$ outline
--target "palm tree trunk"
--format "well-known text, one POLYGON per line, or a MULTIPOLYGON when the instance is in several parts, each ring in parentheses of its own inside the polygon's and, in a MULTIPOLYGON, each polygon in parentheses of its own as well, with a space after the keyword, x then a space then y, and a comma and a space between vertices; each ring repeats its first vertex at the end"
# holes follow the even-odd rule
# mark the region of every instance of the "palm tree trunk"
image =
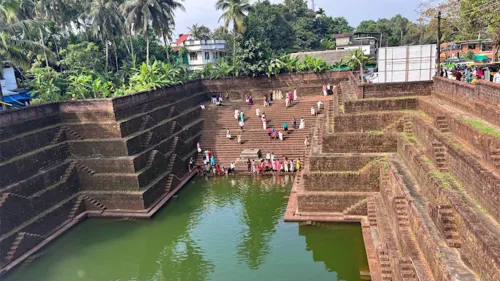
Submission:
POLYGON ((170 58, 170 54, 168 46, 166 37, 164 32, 162 31, 163 40, 164 40, 165 47, 167 58, 167 60, 169 64, 171 63, 170 58))
POLYGON ((117 41, 113 40, 114 51, 115 59, 116 70, 117 72, 119 68, 118 63, 118 58, 117 49, 116 42, 117 41))
POLYGON ((147 33, 146 36, 146 62, 148 67, 150 65, 149 60, 149 46, 150 42, 149 41, 149 37, 147 33))
POLYGON ((236 36, 234 36, 233 39, 233 69, 235 68, 235 64, 236 56, 235 57, 236 49, 236 36))
POLYGON ((106 56, 105 68, 106 72, 108 72, 108 68, 109 52, 109 47, 107 43, 107 40, 104 40, 105 48, 105 54, 106 52, 105 58, 106 56))
MULTIPOLYGON (((45 47, 45 45, 43 33, 41 28, 39 28, 39 29, 41 40, 42 45, 45 47)), ((44 56, 47 68, 49 66, 47 54, 45 48, 44 51, 44 56)))
POLYGON ((136 66, 135 60, 134 47, 132 38, 132 34, 131 29, 127 28, 129 35, 130 48, 131 52, 133 68, 137 67, 136 66))

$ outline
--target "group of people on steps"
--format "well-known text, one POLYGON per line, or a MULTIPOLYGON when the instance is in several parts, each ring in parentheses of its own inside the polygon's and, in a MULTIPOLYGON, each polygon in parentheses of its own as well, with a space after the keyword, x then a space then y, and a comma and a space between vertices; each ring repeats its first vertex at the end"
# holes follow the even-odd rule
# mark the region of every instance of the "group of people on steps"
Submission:
MULTIPOLYGON (((273 153, 268 152, 265 159, 258 160, 247 160, 248 172, 254 173, 275 172, 294 172, 301 170, 301 163, 300 159, 289 159, 285 156, 281 161, 275 157, 273 153)), ((205 151, 204 160, 204 167, 198 167, 201 173, 216 175, 224 175, 233 174, 237 171, 235 163, 231 163, 229 168, 222 167, 215 163, 215 157, 210 149, 205 151)), ((285 98, 285 108, 291 107, 298 99, 297 89, 287 92, 283 95, 282 90, 273 90, 270 95, 264 95, 263 99, 264 107, 271 106, 273 101, 285 98)), ((283 130, 278 130, 274 127, 268 129, 266 116, 257 106, 256 111, 256 116, 261 120, 263 128, 269 136, 270 140, 275 139, 284 141, 284 134, 289 133, 289 126, 287 122, 283 122, 283 130)), ((244 132, 244 128, 246 117, 244 112, 236 108, 234 112, 234 117, 240 128, 241 132, 244 132)), ((221 93, 213 93, 211 102, 221 106, 224 100, 221 93)), ((292 117, 292 128, 301 130, 305 128, 305 121, 302 116, 298 128, 296 118, 292 117)), ((320 112, 321 108, 324 103, 321 101, 317 101, 317 109, 311 105, 311 115, 316 115, 320 112)), ((245 104, 251 107, 254 103, 251 95, 245 95, 245 104)), ((331 92, 333 87, 324 85, 322 89, 326 96, 330 90, 331 92)), ((231 130, 226 127, 226 138, 232 140, 231 130)), ((236 139, 238 144, 242 144, 243 142, 241 133, 238 133, 236 139)), ((195 161, 192 157, 189 164, 190 172, 194 167, 195 161)), ((307 135, 303 143, 307 148, 310 144, 307 135)), ((198 153, 202 153, 201 145, 197 142, 197 147, 198 153)), ((226 94, 226 101, 229 101, 229 96, 226 94)), ((199 105, 204 109, 204 104, 199 105)))

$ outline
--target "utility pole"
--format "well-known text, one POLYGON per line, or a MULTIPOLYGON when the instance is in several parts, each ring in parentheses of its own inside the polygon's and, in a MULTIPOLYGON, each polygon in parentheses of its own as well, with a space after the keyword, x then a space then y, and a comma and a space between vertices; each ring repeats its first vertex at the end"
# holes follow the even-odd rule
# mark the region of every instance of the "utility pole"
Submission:
POLYGON ((314 13, 315 9, 315 1, 313 0, 311 0, 312 4, 312 10, 314 13))
POLYGON ((435 76, 440 76, 440 60, 441 46, 440 48, 441 40, 441 11, 438 12, 437 21, 437 45, 436 50, 437 48, 436 61, 437 67, 435 76))

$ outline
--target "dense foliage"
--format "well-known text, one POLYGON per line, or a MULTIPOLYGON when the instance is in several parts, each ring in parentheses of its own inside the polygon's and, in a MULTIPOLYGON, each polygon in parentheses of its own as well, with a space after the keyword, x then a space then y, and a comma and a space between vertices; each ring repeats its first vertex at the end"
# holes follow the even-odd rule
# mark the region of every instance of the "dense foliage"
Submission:
MULTIPOLYGON (((171 45, 175 23, 175 12, 184 9, 180 0, 0 0, 0 61, 9 61, 22 71, 27 78, 23 83, 32 90, 36 102, 61 100, 77 98, 102 98, 122 95, 185 82, 191 79, 249 75, 247 76, 275 75, 288 72, 319 72, 329 69, 339 69, 343 66, 361 70, 372 61, 359 52, 355 52, 333 66, 320 59, 308 57, 302 60, 291 58, 288 54, 298 51, 327 50, 335 48, 334 34, 353 32, 353 28, 344 17, 329 17, 323 9, 313 11, 307 7, 307 0, 283 0, 280 4, 274 1, 218 0, 215 7, 222 14, 219 20, 222 26, 212 31, 208 27, 194 23, 188 30, 196 39, 226 39, 230 55, 217 63, 209 64, 200 71, 189 72, 183 58, 189 54, 184 46, 173 52, 171 45)), ((443 40, 464 39, 474 38, 479 33, 494 40, 496 51, 500 45, 500 5, 491 0, 427 0, 420 7, 421 18, 417 24, 399 15, 386 19, 362 21, 355 31, 382 32, 382 46, 395 46, 401 44, 420 44, 436 42, 435 17, 438 9, 443 11, 446 20, 443 25, 443 40)))

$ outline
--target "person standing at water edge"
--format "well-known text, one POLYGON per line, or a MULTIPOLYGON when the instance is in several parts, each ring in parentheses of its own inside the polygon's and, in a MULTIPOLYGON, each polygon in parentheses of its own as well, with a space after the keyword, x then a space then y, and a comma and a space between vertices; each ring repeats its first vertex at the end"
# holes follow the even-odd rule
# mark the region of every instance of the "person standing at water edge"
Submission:
POLYGON ((214 166, 215 164, 215 160, 214 155, 212 155, 210 161, 211 166, 214 166))

